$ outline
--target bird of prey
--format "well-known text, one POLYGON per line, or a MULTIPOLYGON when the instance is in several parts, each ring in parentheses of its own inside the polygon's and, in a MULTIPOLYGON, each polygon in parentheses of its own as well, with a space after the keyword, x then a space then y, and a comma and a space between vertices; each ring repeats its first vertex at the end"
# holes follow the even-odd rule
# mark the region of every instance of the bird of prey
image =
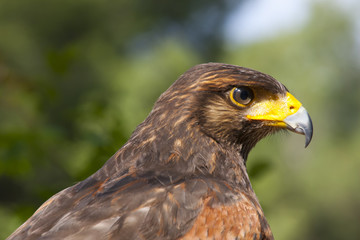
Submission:
POLYGON ((270 76, 247 68, 220 63, 199 64, 187 71, 160 96, 149 115, 135 130, 126 144, 121 148, 95 173, 83 181, 56 194, 47 201, 21 226, 8 238, 9 240, 40 239, 95 239, 274 239, 258 200, 252 188, 246 169, 246 163, 249 152, 259 140, 268 135, 283 129, 306 135, 305 146, 310 143, 312 136, 312 122, 307 112, 300 102, 289 92, 285 86, 270 76))

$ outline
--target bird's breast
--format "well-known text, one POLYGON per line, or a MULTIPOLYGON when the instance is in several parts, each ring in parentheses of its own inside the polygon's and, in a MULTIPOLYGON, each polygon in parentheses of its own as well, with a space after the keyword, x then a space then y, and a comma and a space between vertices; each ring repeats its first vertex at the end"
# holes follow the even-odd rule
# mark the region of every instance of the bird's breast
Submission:
POLYGON ((228 203, 215 203, 216 199, 209 197, 204 202, 204 206, 189 232, 180 239, 184 240, 189 239, 273 239, 273 237, 269 226, 263 214, 263 212, 260 206, 257 202, 257 200, 253 201, 250 197, 244 194, 240 194, 236 202, 228 203))

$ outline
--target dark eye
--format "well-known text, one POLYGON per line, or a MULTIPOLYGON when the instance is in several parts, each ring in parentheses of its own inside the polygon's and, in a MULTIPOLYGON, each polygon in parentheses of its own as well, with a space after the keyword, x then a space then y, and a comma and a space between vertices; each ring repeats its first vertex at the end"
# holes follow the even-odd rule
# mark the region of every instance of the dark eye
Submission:
POLYGON ((248 104, 253 100, 254 96, 253 92, 250 88, 244 87, 236 87, 232 89, 230 93, 230 98, 232 101, 235 104, 243 107, 248 104))

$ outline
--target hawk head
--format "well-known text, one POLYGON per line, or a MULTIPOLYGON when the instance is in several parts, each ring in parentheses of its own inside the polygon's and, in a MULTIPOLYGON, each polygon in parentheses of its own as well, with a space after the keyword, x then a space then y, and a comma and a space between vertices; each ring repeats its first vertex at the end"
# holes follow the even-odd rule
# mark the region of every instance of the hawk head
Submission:
POLYGON ((197 130, 227 148, 237 149, 245 160, 252 147, 261 139, 269 134, 285 129, 305 135, 305 147, 310 143, 313 131, 311 118, 300 102, 289 92, 285 86, 272 77, 257 71, 242 67, 219 63, 208 63, 195 66, 182 75, 159 99, 155 105, 152 113, 149 117, 153 125, 158 124, 160 133, 166 132, 165 129, 169 127, 170 137, 174 135, 183 136, 188 141, 196 141, 197 133, 193 131, 197 130), (186 133, 191 135, 185 137, 186 133))

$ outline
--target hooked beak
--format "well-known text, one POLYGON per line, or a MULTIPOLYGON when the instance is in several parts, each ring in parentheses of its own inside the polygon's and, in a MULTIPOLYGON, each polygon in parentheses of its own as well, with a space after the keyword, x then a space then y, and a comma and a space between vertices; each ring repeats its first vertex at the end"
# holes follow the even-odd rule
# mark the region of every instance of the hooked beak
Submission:
POLYGON ((289 116, 284 119, 284 123, 286 123, 288 129, 296 133, 300 134, 305 135, 305 147, 307 147, 311 141, 313 134, 313 128, 312 121, 308 113, 305 108, 302 105, 297 112, 289 116))
POLYGON ((258 120, 263 121, 266 125, 275 127, 286 128, 293 132, 305 135, 305 147, 307 147, 311 141, 313 134, 313 128, 312 121, 307 111, 302 105, 294 96, 287 92, 286 96, 275 99, 270 99, 259 102, 253 105, 250 112, 248 112, 247 118, 250 120, 258 120))

